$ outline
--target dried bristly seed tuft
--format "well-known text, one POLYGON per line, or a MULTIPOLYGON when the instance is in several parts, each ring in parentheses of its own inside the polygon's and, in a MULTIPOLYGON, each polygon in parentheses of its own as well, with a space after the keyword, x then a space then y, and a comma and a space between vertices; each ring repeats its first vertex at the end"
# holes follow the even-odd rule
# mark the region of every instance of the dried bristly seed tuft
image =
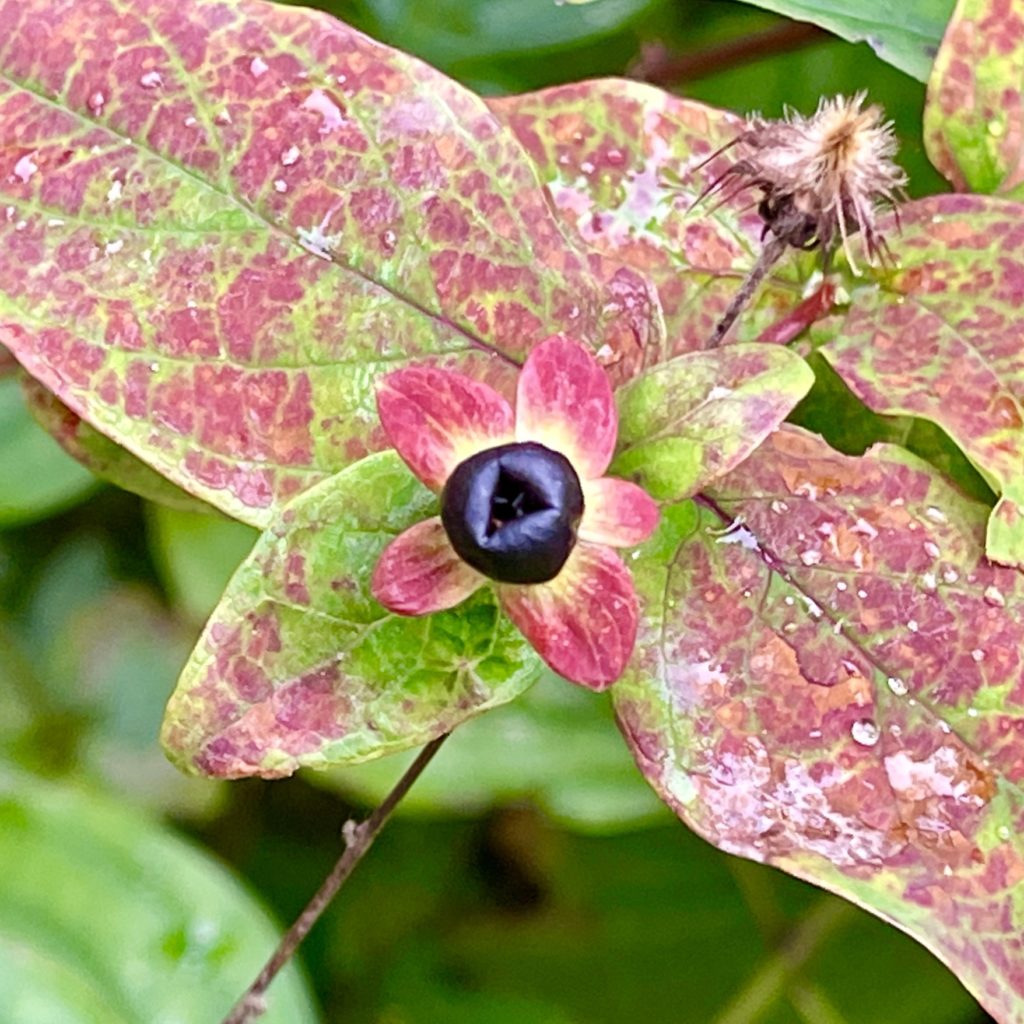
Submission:
POLYGON ((874 105, 864 108, 865 92, 848 99, 840 95, 820 102, 816 113, 808 118, 790 111, 782 121, 753 116, 747 129, 724 148, 736 148, 738 160, 710 185, 700 198, 723 191, 734 183, 730 198, 750 188, 759 188, 763 196, 759 209, 768 231, 785 244, 800 248, 822 247, 827 256, 839 238, 853 273, 860 273, 850 251, 849 236, 860 231, 869 262, 873 264, 885 253, 885 241, 876 228, 878 208, 894 206, 901 197, 906 175, 893 159, 897 146, 890 122, 884 121, 882 108, 874 105))

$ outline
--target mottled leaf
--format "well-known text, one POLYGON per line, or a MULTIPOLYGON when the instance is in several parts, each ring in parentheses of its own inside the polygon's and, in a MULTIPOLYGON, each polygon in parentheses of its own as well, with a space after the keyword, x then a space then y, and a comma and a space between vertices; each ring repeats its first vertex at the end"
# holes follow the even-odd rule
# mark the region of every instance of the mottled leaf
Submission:
POLYGON ((960 0, 947 29, 930 77, 924 123, 926 148, 933 163, 959 190, 1003 194, 1024 199, 1024 42, 1024 2, 1020 0, 960 0))
POLYGON ((210 513, 214 510, 209 505, 177 486, 130 452, 90 425, 35 379, 25 376, 22 381, 26 401, 33 416, 69 455, 99 478, 161 505, 179 510, 210 513))
POLYGON ((83 499, 97 486, 96 478, 65 455, 31 418, 16 375, 0 378, 0 528, 34 520, 61 511, 83 499))
POLYGON ((736 344, 714 351, 684 354, 633 379, 617 394, 620 416, 619 447, 612 473, 634 478, 658 500, 675 500, 692 495, 745 459, 787 416, 811 387, 815 376, 805 361, 787 350, 776 346, 736 344))
POLYGON ((878 56, 922 82, 926 80, 955 0, 857 0, 856 4, 837 0, 744 0, 754 6, 818 25, 851 42, 866 41, 878 56))
POLYGON ((1024 324, 1020 312, 1024 298, 1024 207, 1012 202, 965 196, 943 196, 907 204, 901 210, 902 233, 890 235, 896 265, 855 290, 848 308, 816 329, 829 342, 820 350, 861 400, 877 413, 925 417, 943 427, 1001 497, 988 526, 987 550, 990 557, 1007 564, 1024 565, 1024 324))
MULTIPOLYGON (((729 165, 728 157, 707 158, 742 131, 742 119, 705 105, 681 99, 642 83, 613 79, 602 79, 489 101, 492 109, 512 127, 539 168, 565 229, 583 243, 637 270, 657 286, 665 321, 665 348, 648 347, 644 357, 648 366, 682 352, 702 349, 747 271, 756 259, 762 227, 749 193, 730 202, 709 199, 694 205, 701 192, 729 165)), ((800 302, 803 277, 810 271, 811 263, 792 258, 766 286, 738 326, 734 336, 749 341, 800 302)), ((622 356, 607 352, 608 361, 622 356)))
POLYGON ((299 767, 358 762, 423 743, 477 713, 515 698, 539 677, 541 661, 499 610, 493 592, 487 588, 453 611, 418 619, 387 614, 370 596, 370 576, 383 549, 399 532, 436 512, 436 497, 416 480, 393 451, 366 458, 294 500, 269 527, 232 580, 208 624, 169 704, 162 737, 170 757, 185 770, 223 777, 289 775, 299 767))
MULTIPOLYGON (((147 1024, 220 1020, 257 970, 274 940, 275 928, 223 867, 120 803, 88 793, 79 786, 61 786, 5 769, 0 776, 0 857, 6 879, 0 893, 0 991, 6 1020, 27 1024, 147 1024)), ((319 1018, 294 966, 289 966, 275 985, 264 1020, 269 1024, 310 1024, 319 1018)))
POLYGON ((0 212, 0 341, 71 409, 182 487, 255 526, 269 521, 277 504, 381 445, 371 387, 376 374, 414 358, 455 364, 507 390, 517 363, 541 337, 563 329, 635 362, 638 349, 653 343, 647 286, 636 273, 569 246, 519 143, 475 95, 414 59, 382 46, 321 13, 248 1, 93 0, 85 5, 29 0, 0 6, 0 212))
POLYGON ((814 435, 787 427, 774 435, 702 503, 671 506, 634 568, 648 611, 633 670, 614 690, 619 720, 639 765, 660 794, 692 827, 724 850, 767 862, 842 894, 909 932, 942 958, 1000 1022, 1024 1022, 1020 887, 1024 874, 1024 826, 1021 650, 1024 634, 1024 576, 992 564, 982 554, 987 509, 961 496, 920 459, 884 445, 857 459, 837 454, 814 435))

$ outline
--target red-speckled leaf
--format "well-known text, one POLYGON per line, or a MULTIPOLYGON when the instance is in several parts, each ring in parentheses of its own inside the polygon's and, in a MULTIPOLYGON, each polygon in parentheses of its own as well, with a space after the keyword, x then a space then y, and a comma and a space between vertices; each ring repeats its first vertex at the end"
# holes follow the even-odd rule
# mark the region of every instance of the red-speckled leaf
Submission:
POLYGON ((734 468, 783 422, 815 381, 808 363, 789 350, 775 346, 740 343, 714 351, 688 353, 652 369, 629 382, 617 395, 620 415, 619 450, 611 472, 634 478, 659 500, 675 500, 695 494, 713 480, 734 468))
MULTIPOLYGON (((742 130, 741 118, 634 81, 602 79, 489 101, 492 109, 512 127, 541 171, 565 228, 586 244, 636 269, 657 285, 666 324, 666 348, 647 350, 647 365, 683 352, 701 349, 758 252, 762 225, 751 192, 724 204, 720 197, 693 204, 704 188, 729 165, 727 156, 699 165, 742 130)), ((736 338, 750 340, 801 301, 800 276, 813 262, 788 259, 735 329, 736 338)))
POLYGON ((948 26, 930 76, 924 122, 926 148, 934 165, 960 190, 1024 197, 1024 0, 959 0, 948 26))
POLYGON ((81 416, 182 486, 239 518, 262 526, 280 502, 381 445, 371 387, 376 373, 416 358, 458 365, 508 392, 516 363, 544 336, 564 329, 633 363, 648 343, 659 346, 647 286, 636 273, 570 247, 551 212, 533 167, 515 137, 476 96, 420 62, 382 46, 321 13, 246 0, 83 0, 0 2, 0 334, 27 369, 81 416))
POLYGON ((712 502, 671 506, 663 512, 663 525, 633 566, 646 611, 632 668, 613 691, 621 725, 642 770, 662 797, 695 829, 724 850, 769 863, 844 895, 909 932, 935 952, 1003 1024, 1024 1022, 1024 841, 1024 731, 1021 649, 1024 644, 1024 575, 984 560, 985 509, 957 493, 926 464, 898 448, 876 448, 860 459, 838 455, 815 435, 785 427, 718 486, 712 502))
POLYGON ((848 309, 818 327, 819 336, 829 339, 822 352, 861 400, 878 413, 920 416, 944 428, 1001 497, 988 525, 988 556, 1008 565, 1024 565, 1024 321, 1024 206, 1008 201, 965 196, 941 196, 905 205, 901 211, 902 235, 890 235, 896 266, 855 289, 848 309))
POLYGON ((455 609, 419 619, 388 614, 370 595, 371 575, 384 547, 399 533, 436 512, 437 498, 416 480, 394 452, 383 452, 357 463, 297 498, 274 520, 230 582, 181 677, 166 714, 162 741, 172 760, 187 771, 228 778, 254 775, 280 778, 302 767, 359 762, 428 741, 473 715, 513 699, 539 678, 542 662, 510 622, 500 614, 493 589, 485 589, 455 609))
POLYGON ((28 406, 36 421, 46 429, 65 451, 103 480, 165 506, 185 511, 214 512, 211 507, 175 485, 141 460, 81 419, 34 378, 23 376, 22 384, 28 406))

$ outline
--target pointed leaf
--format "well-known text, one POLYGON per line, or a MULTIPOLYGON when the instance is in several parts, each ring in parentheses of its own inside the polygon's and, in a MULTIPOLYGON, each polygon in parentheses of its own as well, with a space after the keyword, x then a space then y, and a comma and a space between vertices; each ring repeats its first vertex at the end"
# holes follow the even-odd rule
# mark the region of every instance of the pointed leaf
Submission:
POLYGON ((934 165, 960 190, 1002 194, 1024 199, 1024 164, 1022 146, 1024 91, 1024 2, 1020 0, 959 0, 942 42, 930 77, 924 123, 926 148, 934 165))
POLYGON ((1024 742, 1020 730, 1024 701, 1019 683, 1024 642, 1024 574, 986 562, 982 549, 987 509, 958 494, 922 461, 896 448, 878 447, 860 459, 836 454, 815 435, 784 427, 718 486, 702 508, 688 503, 664 511, 662 527, 633 566, 645 611, 633 667, 614 692, 620 723, 641 768, 664 799, 697 831, 724 850, 771 864, 839 893, 910 932, 940 957, 1003 1024, 1024 1022, 1024 982, 1019 950, 1024 914, 1018 897, 1024 872, 1024 742))
POLYGON ((927 80, 931 64, 955 0, 860 0, 854 5, 844 0, 744 0, 752 5, 796 19, 811 22, 851 42, 866 41, 879 57, 922 82, 927 80))
POLYGON ((635 478, 656 498, 673 501, 693 494, 743 461, 787 416, 811 387, 815 377, 806 362, 788 350, 768 345, 735 344, 712 352, 692 353, 678 357, 636 378, 618 392, 620 416, 619 451, 611 472, 635 478))
MULTIPOLYGON (((743 120, 729 113, 675 96, 642 83, 613 79, 602 79, 489 101, 492 109, 513 129, 540 170, 567 233, 613 260, 633 267, 656 285, 665 321, 665 346, 646 345, 642 362, 648 366, 683 352, 701 349, 759 251, 762 225, 748 193, 723 203, 721 196, 695 202, 705 188, 729 165, 726 156, 703 162, 743 130, 743 120)), ((786 260, 736 327, 736 337, 753 341, 765 328, 800 302, 802 276, 809 272, 809 261, 786 260)), ((607 352, 607 362, 623 359, 622 352, 607 352)))
POLYGON ((656 342, 645 282, 568 246, 521 145, 476 96, 418 61, 374 42, 322 13, 246 0, 124 1, 69 6, 52 0, 27 0, 0 8, 0 208, 0 343, 76 413, 184 488, 248 523, 264 525, 282 501, 382 445, 371 387, 376 374, 414 359, 456 365, 509 391, 515 364, 543 337, 561 329, 616 351, 656 342))
POLYGON ((381 552, 396 535, 436 512, 436 497, 417 481, 393 451, 365 459, 300 496, 268 528, 231 581, 183 673, 166 713, 162 740, 173 761, 186 770, 221 777, 285 777, 301 767, 357 762, 423 743, 473 715, 513 699, 539 677, 540 660, 510 622, 500 615, 492 589, 483 590, 457 609, 418 619, 387 614, 370 594, 370 579, 381 552))
POLYGON ((990 521, 987 550, 991 558, 1009 565, 1024 565, 1024 367, 1020 324, 1021 268, 1024 261, 1024 205, 981 197, 942 196, 905 205, 901 211, 902 233, 890 235, 896 266, 854 290, 849 307, 817 328, 818 337, 829 342, 820 350, 859 398, 877 413, 919 416, 940 424, 1003 499, 990 521))

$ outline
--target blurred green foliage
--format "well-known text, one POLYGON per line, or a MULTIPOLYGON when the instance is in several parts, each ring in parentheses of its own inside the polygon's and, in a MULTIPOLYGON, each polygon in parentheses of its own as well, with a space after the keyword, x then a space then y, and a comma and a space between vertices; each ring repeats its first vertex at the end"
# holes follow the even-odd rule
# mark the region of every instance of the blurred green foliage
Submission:
MULTIPOLYGON (((250 529, 218 518, 167 510, 97 483, 59 450, 26 413, 15 377, 0 378, 0 987, 0 1019, 17 1024, 150 1021, 215 1022, 271 949, 272 936, 258 910, 214 861, 226 861, 285 920, 296 914, 337 856, 341 822, 380 797, 403 768, 401 758, 288 782, 218 784, 179 776, 166 764, 155 742, 163 704, 208 612, 256 536, 250 529), (198 838, 204 850, 190 849, 175 832, 198 838)), ((718 852, 685 830, 659 805, 633 768, 604 700, 546 679, 525 698, 464 727, 440 754, 307 946, 306 965, 327 1020, 358 1024, 616 1024, 636 1018, 704 1024, 975 1024, 986 1019, 951 975, 914 942, 873 918, 796 880, 718 852)), ((333 13, 487 93, 526 90, 588 76, 621 75, 639 67, 678 67, 677 91, 716 105, 777 115, 788 104, 808 112, 822 94, 866 89, 896 123, 915 195, 944 187, 925 159, 920 128, 924 86, 880 60, 866 45, 814 38, 797 50, 727 59, 712 70, 695 58, 780 22, 769 13, 727 0, 604 0, 561 6, 550 0, 327 0, 333 13)), ((943 437, 914 437, 915 423, 874 422, 874 434, 843 434, 827 383, 799 412, 807 425, 832 423, 833 442, 849 451, 882 438, 946 452, 943 437)), ((295 977, 272 991, 275 1020, 298 1024, 313 1019, 295 977)), ((964 487, 978 486, 969 468, 951 461, 949 471, 964 487)), ((915 9, 938 18, 939 0, 918 0, 915 9)))

